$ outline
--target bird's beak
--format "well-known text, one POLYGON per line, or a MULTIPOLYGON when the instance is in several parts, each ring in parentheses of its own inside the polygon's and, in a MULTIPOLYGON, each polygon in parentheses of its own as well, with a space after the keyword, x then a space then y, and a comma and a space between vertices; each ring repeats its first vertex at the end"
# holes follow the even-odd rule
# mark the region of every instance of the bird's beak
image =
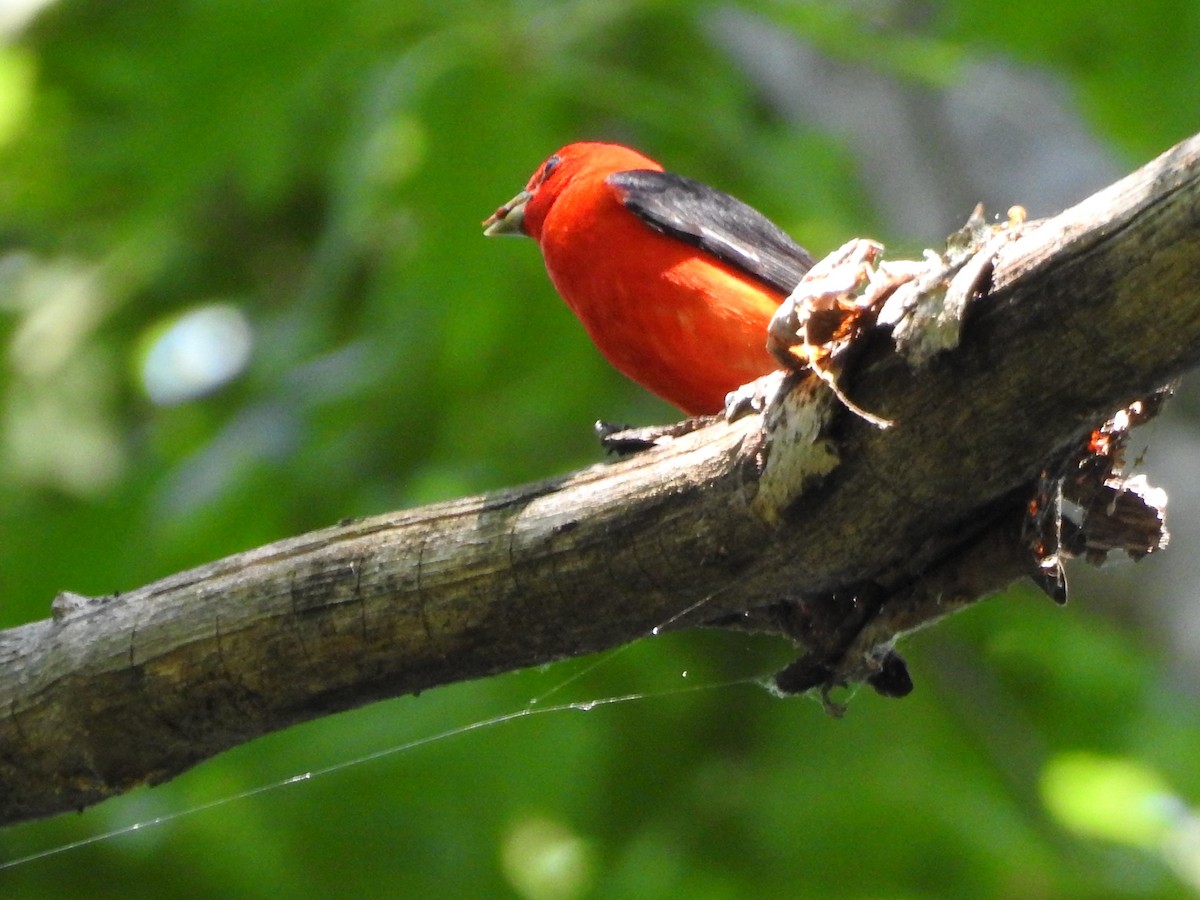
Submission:
POLYGON ((485 236, 508 235, 524 235, 524 207, 533 195, 528 191, 523 190, 509 201, 497 209, 495 213, 483 222, 485 236))

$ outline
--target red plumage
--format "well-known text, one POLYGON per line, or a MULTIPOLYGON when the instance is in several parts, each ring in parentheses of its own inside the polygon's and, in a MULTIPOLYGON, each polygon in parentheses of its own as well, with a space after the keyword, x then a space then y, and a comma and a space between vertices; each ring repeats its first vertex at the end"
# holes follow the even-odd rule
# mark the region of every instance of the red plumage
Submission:
POLYGON ((690 415, 719 412, 729 391, 779 367, 765 348, 767 325, 778 304, 812 262, 807 253, 745 204, 704 185, 664 172, 658 163, 629 148, 614 144, 576 143, 564 147, 542 164, 522 192, 485 222, 487 234, 522 233, 538 241, 550 279, 601 352, 618 370, 690 415))

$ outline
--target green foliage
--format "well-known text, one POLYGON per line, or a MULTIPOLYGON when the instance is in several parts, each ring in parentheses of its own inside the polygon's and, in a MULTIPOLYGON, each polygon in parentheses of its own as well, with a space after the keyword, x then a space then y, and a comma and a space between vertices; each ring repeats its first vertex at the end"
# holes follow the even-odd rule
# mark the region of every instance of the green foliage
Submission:
MULTIPOLYGON (((1 626, 42 618, 58 589, 103 594, 347 517, 543 478, 597 461, 591 421, 662 422, 675 414, 607 369, 548 284, 532 242, 483 241, 478 224, 558 145, 583 137, 615 138, 747 199, 823 253, 874 220, 847 154, 830 136, 784 123, 699 24, 708 9, 680 0, 604 2, 304 0, 60 0, 0 52, 0 333, 5 343, 0 488, 1 626), (254 330, 253 356, 241 376, 176 406, 152 404, 142 381, 149 350, 181 313, 219 303, 239 309, 254 330)), ((167 823, 0 872, 3 897, 321 896, 936 897, 1187 896, 1187 871, 1145 835, 1096 823, 1113 805, 1062 800, 1119 780, 1173 791, 1182 810, 1200 794, 1194 759, 1200 736, 1195 698, 1172 689, 1151 636, 1113 625, 1080 597, 1065 611, 1028 598, 995 600, 909 643, 917 691, 903 702, 858 695, 844 721, 829 720, 815 703, 778 701, 750 682, 782 662, 779 646, 715 633, 656 638, 611 655, 444 689, 304 725, 230 752, 171 783, 71 816, 0 832, 0 861, 181 811, 167 823), (388 748, 397 753, 239 800, 228 797, 388 748), (641 693, 629 702, 542 713, 548 705, 641 693), (441 733, 528 708, 532 714, 438 739, 441 733)), ((977 3, 946 4, 915 26, 901 3, 871 19, 857 5, 757 3, 756 13, 843 60, 932 86, 952 81, 960 61, 996 53, 1067 78, 1093 128, 1138 162, 1194 129, 1200 16, 1188 3, 977 3)))

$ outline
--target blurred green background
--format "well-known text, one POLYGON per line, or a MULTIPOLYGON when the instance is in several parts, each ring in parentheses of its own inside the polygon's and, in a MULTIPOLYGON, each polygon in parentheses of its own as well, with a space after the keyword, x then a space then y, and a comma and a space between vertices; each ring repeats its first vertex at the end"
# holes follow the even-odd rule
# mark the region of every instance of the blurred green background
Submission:
MULTIPOLYGON (((977 201, 1051 215, 1200 128, 1200 7, 1193 2, 738 2, 466 0, 62 0, 57 3, 6 1, 0 14, 0 628, 45 617, 58 589, 101 595, 337 520, 534 480, 599 461, 591 421, 669 422, 676 414, 608 369, 548 284, 533 242, 484 240, 478 224, 558 145, 581 138, 617 139, 755 204, 819 255, 860 234, 909 255, 954 229, 977 201)), ((1022 588, 904 644, 918 688, 902 702, 859 693, 840 722, 805 700, 778 701, 752 683, 786 658, 785 647, 722 633, 652 636, 620 652, 403 698, 295 728, 232 751, 174 781, 74 815, 0 831, 0 863, 165 815, 167 822, 0 871, 0 897, 666 897, 1189 897, 1200 891, 1200 678, 1200 603, 1196 595, 1198 397, 1187 384, 1168 415, 1147 430, 1146 470, 1171 493, 1174 545, 1160 557, 1095 573, 1075 566, 1073 602, 1064 611, 1022 588), (639 699, 440 734, 525 709, 630 694, 639 699), (238 800, 234 795, 390 748, 396 753, 238 800)))

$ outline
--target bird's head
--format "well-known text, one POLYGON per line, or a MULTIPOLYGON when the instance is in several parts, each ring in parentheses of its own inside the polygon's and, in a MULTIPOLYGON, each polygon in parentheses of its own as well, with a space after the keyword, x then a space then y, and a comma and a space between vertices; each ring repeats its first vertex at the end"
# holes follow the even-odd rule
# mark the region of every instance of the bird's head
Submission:
POLYGON ((583 179, 604 178, 616 172, 638 169, 662 170, 662 166, 630 148, 615 144, 595 142, 577 142, 565 146, 546 159, 531 176, 525 188, 483 222, 485 235, 525 235, 540 240, 543 221, 556 200, 568 186, 583 179))

